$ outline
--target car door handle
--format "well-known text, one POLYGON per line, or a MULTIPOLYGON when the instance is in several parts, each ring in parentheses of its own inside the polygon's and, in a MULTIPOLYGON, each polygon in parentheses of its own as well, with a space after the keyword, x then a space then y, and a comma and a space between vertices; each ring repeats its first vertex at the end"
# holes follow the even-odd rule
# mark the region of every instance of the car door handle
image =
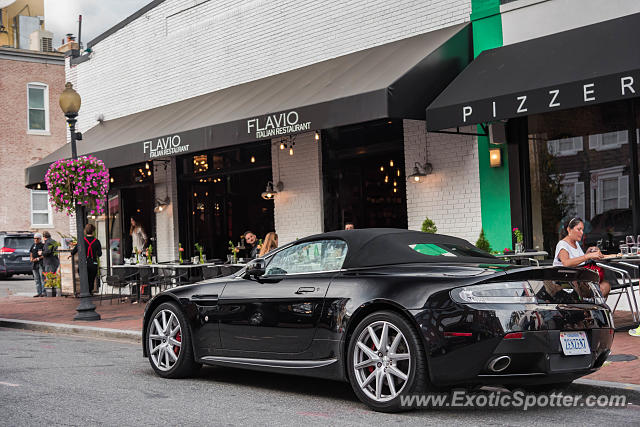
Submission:
POLYGON ((193 300, 206 301, 218 301, 218 294, 207 294, 203 295, 199 294, 195 294, 191 296, 192 301, 193 300))
POLYGON ((315 292, 317 288, 313 287, 301 287, 294 293, 299 294, 313 292, 315 292))

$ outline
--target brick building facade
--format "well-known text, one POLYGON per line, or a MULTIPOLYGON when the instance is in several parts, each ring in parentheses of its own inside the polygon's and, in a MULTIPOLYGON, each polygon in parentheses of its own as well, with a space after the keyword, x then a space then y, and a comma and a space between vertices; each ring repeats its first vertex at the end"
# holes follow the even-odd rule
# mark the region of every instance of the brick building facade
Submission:
POLYGON ((58 105, 58 98, 64 87, 65 80, 64 57, 60 54, 5 48, 0 48, 0 92, 3 102, 0 103, 0 181, 4 182, 0 195, 0 230, 6 231, 27 230, 69 232, 69 223, 67 217, 49 207, 45 188, 30 190, 25 187, 24 178, 25 168, 54 151, 66 142, 66 123, 58 105))

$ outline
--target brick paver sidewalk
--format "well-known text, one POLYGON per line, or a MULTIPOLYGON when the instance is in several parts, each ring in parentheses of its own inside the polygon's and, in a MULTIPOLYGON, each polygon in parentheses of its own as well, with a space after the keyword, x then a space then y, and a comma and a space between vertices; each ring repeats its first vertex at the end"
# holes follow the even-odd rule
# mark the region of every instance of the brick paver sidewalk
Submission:
MULTIPOLYGON (((53 298, 6 297, 0 299, 0 318, 16 319, 54 323, 92 326, 102 328, 141 331, 144 304, 118 303, 114 300, 112 305, 108 300, 96 304, 96 310, 101 316, 101 320, 92 322, 74 321, 75 309, 79 303, 78 299, 61 297, 53 298)), ((609 362, 597 372, 586 377, 593 380, 627 383, 640 385, 640 337, 631 337, 625 330, 616 332, 612 349, 612 355, 609 362)), ((617 324, 628 324, 632 323, 628 312, 621 312, 615 316, 617 324)))
POLYGON ((63 297, 47 298, 17 297, 0 298, 0 318, 36 321, 63 324, 83 325, 102 328, 141 331, 144 308, 145 304, 132 304, 128 302, 119 303, 114 299, 112 305, 108 299, 101 303, 95 302, 96 310, 101 316, 101 320, 88 322, 84 321, 73 321, 80 299, 63 297))

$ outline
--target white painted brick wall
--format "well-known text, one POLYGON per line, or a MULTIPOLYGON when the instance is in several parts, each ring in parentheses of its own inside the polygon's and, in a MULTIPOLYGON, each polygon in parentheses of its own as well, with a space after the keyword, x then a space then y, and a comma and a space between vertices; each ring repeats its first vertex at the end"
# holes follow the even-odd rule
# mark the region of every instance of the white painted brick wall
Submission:
POLYGON ((160 212, 155 213, 156 223, 156 251, 159 263, 178 259, 178 254, 177 250, 179 241, 178 232, 178 209, 177 184, 176 163, 175 158, 172 158, 165 171, 163 163, 155 162, 157 169, 154 174, 155 194, 157 199, 162 200, 168 195, 170 200, 170 204, 160 212))
POLYGON ((428 152, 428 161, 433 165, 433 172, 420 183, 407 182, 407 208, 409 229, 420 230, 426 216, 435 221, 439 233, 460 237, 474 244, 478 237, 481 229, 481 208, 477 143, 475 137, 432 133, 427 133, 424 121, 403 120, 406 172, 407 176, 412 173, 415 162, 425 163, 425 148, 428 152))
POLYGON ((67 79, 74 82, 83 102, 78 125, 82 132, 96 125, 96 117, 99 112, 108 120, 297 68, 342 55, 468 21, 471 10, 471 0, 215 0, 205 2, 167 0, 94 46, 91 60, 67 69, 67 79))
POLYGON ((315 141, 315 132, 299 134, 295 140, 294 155, 290 156, 287 150, 279 150, 279 139, 272 140, 272 158, 273 182, 277 183, 278 179, 284 184, 284 188, 275 198, 274 214, 276 231, 278 235, 280 246, 296 239, 323 232, 324 225, 321 168, 321 146, 319 141, 315 141))

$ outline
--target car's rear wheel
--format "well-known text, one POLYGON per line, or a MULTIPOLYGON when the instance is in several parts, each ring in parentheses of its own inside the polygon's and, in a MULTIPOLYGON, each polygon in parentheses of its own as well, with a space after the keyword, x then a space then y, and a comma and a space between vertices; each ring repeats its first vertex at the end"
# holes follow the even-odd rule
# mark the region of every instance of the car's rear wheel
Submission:
POLYGON ((202 365, 195 362, 192 345, 190 331, 185 316, 175 303, 168 302, 159 305, 153 312, 147 327, 146 343, 148 357, 152 367, 157 374, 166 378, 184 378, 195 374, 202 365))
POLYGON ((400 405, 402 396, 423 392, 428 383, 426 359, 418 334, 414 327, 400 315, 389 311, 381 311, 370 314, 358 324, 350 339, 347 359, 349 380, 358 398, 374 410, 385 412, 395 412, 412 408, 400 405))

